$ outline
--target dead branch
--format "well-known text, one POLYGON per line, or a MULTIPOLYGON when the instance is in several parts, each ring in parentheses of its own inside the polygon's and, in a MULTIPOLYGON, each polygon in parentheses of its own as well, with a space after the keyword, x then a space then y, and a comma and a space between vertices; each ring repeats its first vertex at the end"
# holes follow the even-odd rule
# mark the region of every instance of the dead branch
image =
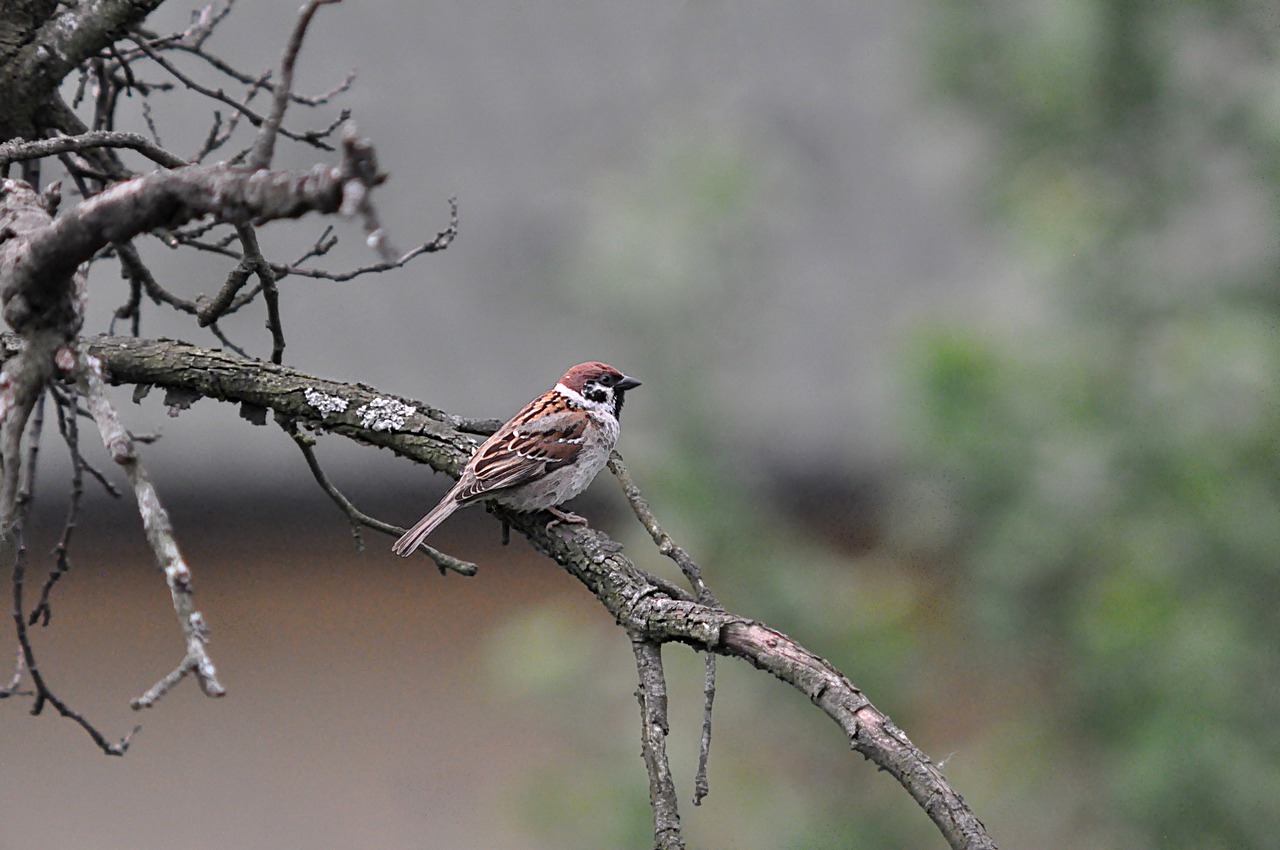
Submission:
MULTIPOLYGON (((154 62, 189 89, 205 97, 225 104, 256 128, 261 128, 267 120, 261 113, 249 108, 248 103, 252 96, 238 102, 220 89, 213 89, 203 85, 184 73, 155 50, 142 39, 136 38, 132 42, 154 62)), ((323 140, 334 130, 333 125, 326 130, 298 133, 279 126, 277 133, 290 139, 304 143, 325 151, 332 151, 333 147, 323 140)), ((265 78, 261 83, 253 85, 250 90, 252 94, 265 85, 265 78)))
POLYGON ((716 660, 713 654, 707 652, 704 656, 704 696, 703 719, 701 732, 698 765, 695 777, 695 789, 692 802, 695 806, 699 806, 709 793, 708 768, 712 728, 711 720, 716 688, 716 660))
POLYGON ((168 168, 175 168, 188 164, 185 160, 169 152, 156 143, 140 134, 96 130, 73 136, 61 136, 49 139, 34 141, 13 140, 0 144, 0 169, 14 162, 73 152, 80 152, 95 148, 116 148, 131 149, 139 152, 158 164, 168 168))
POLYGON ((661 654, 661 643, 634 633, 631 638, 639 675, 639 686, 636 693, 641 713, 641 749, 649 779, 650 803, 654 813, 654 847, 658 850, 684 850, 685 845, 681 837, 677 798, 666 752, 665 741, 669 731, 667 712, 667 693, 661 654))
MULTIPOLYGON (((682 643, 703 651, 742 659, 803 693, 842 729, 851 747, 894 777, 927 813, 953 848, 986 849, 995 847, 980 820, 948 784, 939 767, 830 663, 766 624, 698 601, 694 595, 661 581, 635 565, 607 534, 588 528, 546 530, 548 516, 496 510, 496 517, 524 534, 535 548, 552 558, 589 589, 626 632, 656 643, 682 643)), ((245 360, 181 343, 101 336, 87 342, 88 351, 100 359, 111 381, 181 388, 201 396, 266 407, 283 416, 303 420, 310 427, 387 449, 456 477, 475 445, 459 427, 462 421, 428 405, 381 393, 370 387, 323 380, 277 364, 245 360)), ((17 340, 7 333, 0 339, 5 357, 16 354, 17 340)))
POLYGON ((309 0, 300 10, 298 20, 284 51, 281 62, 280 80, 275 89, 271 110, 263 121, 259 134, 247 163, 251 168, 260 169, 268 167, 273 159, 275 143, 292 91, 294 68, 307 29, 319 6, 339 2, 339 0, 309 0))
MULTIPOLYGON (((42 25, 0 43, 0 60, 11 83, 0 91, 0 169, 19 161, 27 181, 0 182, 0 278, 4 317, 20 336, 4 335, 0 395, 0 559, 12 564, 14 613, 21 654, 11 693, 26 669, 34 686, 34 713, 48 704, 80 723, 106 753, 123 754, 130 737, 113 744, 52 694, 40 673, 24 616, 25 549, 23 535, 43 419, 31 416, 52 381, 74 377, 113 461, 122 466, 133 487, 146 535, 166 578, 185 645, 180 664, 132 702, 134 709, 152 705, 187 675, 194 675, 209 697, 224 693, 207 650, 208 628, 194 603, 190 570, 177 546, 169 519, 108 396, 106 382, 165 387, 178 404, 201 396, 236 402, 261 414, 272 410, 299 445, 317 481, 354 523, 387 530, 391 527, 359 512, 326 477, 300 428, 335 434, 387 449, 455 476, 475 446, 469 435, 489 426, 368 387, 324 380, 280 365, 285 345, 275 284, 284 273, 349 280, 300 266, 331 247, 324 237, 294 266, 272 265, 261 253, 252 225, 313 212, 357 217, 381 262, 349 275, 395 268, 415 256, 447 246, 456 233, 457 212, 436 240, 404 254, 392 247, 370 198, 383 180, 371 143, 358 137, 343 115, 324 130, 296 133, 282 126, 293 92, 293 67, 309 22, 319 6, 336 0, 309 0, 300 13, 276 77, 229 74, 245 89, 239 99, 194 80, 164 55, 173 49, 196 53, 218 73, 230 73, 202 47, 231 4, 206 7, 183 32, 159 39, 137 27, 159 0, 83 0, 46 16, 42 25), (132 288, 119 317, 137 320, 142 294, 190 314, 217 333, 217 319, 263 294, 273 346, 269 362, 167 341, 112 337, 78 340, 84 309, 84 265, 113 245, 132 288), (253 145, 219 166, 189 165, 162 147, 147 102, 141 111, 152 138, 113 132, 119 96, 173 86, 141 79, 132 65, 145 58, 191 91, 232 108, 226 124, 216 115, 197 160, 227 143, 240 119, 260 128, 253 145), (235 258, 238 264, 213 300, 188 301, 168 293, 147 271, 129 241, 142 233, 235 258), (330 150, 325 141, 342 125, 341 163, 300 172, 268 171, 280 136, 330 150), (41 157, 59 156, 84 199, 54 220, 58 191, 38 192, 41 157), (92 96, 90 127, 61 100, 58 86, 79 67, 77 98, 92 96), (116 151, 131 147, 169 170, 134 177, 116 151), (230 226, 235 236, 219 242, 199 227, 173 231, 199 219, 230 226), (265 115, 248 106, 261 91, 272 95, 265 115), (127 31, 135 48, 114 46, 127 31)), ((707 654, 704 724, 694 803, 705 797, 716 654, 740 658, 799 690, 839 725, 852 748, 898 779, 955 848, 994 848, 981 823, 928 758, 835 667, 782 633, 719 606, 693 560, 664 531, 618 455, 610 463, 638 519, 661 552, 678 563, 693 593, 639 569, 608 536, 591 528, 548 528, 547 517, 494 509, 504 528, 514 527, 591 591, 632 640, 639 679, 643 753, 649 776, 656 847, 683 848, 676 795, 666 754, 667 700, 661 653, 664 644, 681 643, 707 654)), ((88 470, 72 447, 77 476, 88 470)), ((67 417, 76 416, 75 397, 65 401, 67 417)))
POLYGON ((3 99, 6 105, 19 108, 4 119, 14 126, 28 125, 33 105, 44 103, 65 78, 84 62, 109 47, 124 31, 142 20, 160 4, 163 0, 89 0, 52 13, 9 62, 3 99))
POLYGON ((217 678, 216 669, 207 651, 208 635, 203 615, 195 608, 191 572, 177 545, 169 518, 147 474, 139 462, 133 440, 120 422, 117 414, 107 395, 99 361, 91 355, 79 354, 76 370, 78 382, 111 459, 124 469, 133 486, 147 539, 166 578, 186 647, 185 655, 175 670, 131 703, 135 709, 151 707, 180 680, 193 673, 206 696, 219 697, 226 693, 217 678))
POLYGON ((195 166, 150 174, 117 184, 51 220, 47 215, 33 222, 30 210, 39 199, 22 181, 6 180, 0 187, 0 202, 13 199, 22 203, 0 203, 0 224, 8 223, 11 238, 21 236, 24 241, 23 262, 0 268, 5 280, 5 320, 20 331, 36 316, 62 324, 69 322, 45 303, 68 289, 66 281, 76 268, 109 243, 123 242, 143 232, 174 227, 205 215, 235 225, 299 217, 309 212, 334 213, 351 206, 356 213, 368 205, 369 190, 383 180, 372 160, 372 147, 350 132, 344 139, 344 160, 339 167, 318 166, 307 172, 271 172, 224 166, 195 166))
MULTIPOLYGON (((34 687, 31 714, 40 714, 47 705, 79 725, 106 755, 123 755, 137 729, 115 742, 110 741, 94 726, 57 696, 47 684, 37 661, 26 623, 24 594, 26 565, 25 526, 33 480, 35 453, 31 454, 24 465, 22 454, 23 435, 39 400, 53 359, 49 344, 54 340, 48 333, 37 333, 21 352, 6 362, 0 377, 0 423, 3 427, 3 441, 0 456, 3 468, 0 480, 0 558, 12 565, 12 611, 21 659, 12 687, 16 688, 21 670, 24 665, 34 687)), ((33 425, 31 447, 39 446, 39 419, 33 425)))
MULTIPOLYGON (((292 422, 285 429, 302 452, 305 460, 316 481, 321 488, 347 516, 355 530, 360 526, 368 527, 397 539, 406 532, 405 528, 376 519, 359 510, 330 480, 320 465, 313 446, 315 439, 304 433, 292 422)), ((438 565, 442 575, 448 569, 463 575, 474 575, 478 570, 475 564, 451 556, 423 543, 418 547, 438 565)))

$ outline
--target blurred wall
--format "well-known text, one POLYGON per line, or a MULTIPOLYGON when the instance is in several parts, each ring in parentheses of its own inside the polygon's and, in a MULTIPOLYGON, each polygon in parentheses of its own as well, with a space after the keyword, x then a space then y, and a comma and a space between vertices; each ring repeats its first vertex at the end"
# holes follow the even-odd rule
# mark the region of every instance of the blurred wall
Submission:
MULTIPOLYGON (((446 226, 449 195, 458 196, 462 233, 450 249, 398 271, 341 284, 295 278, 282 283, 287 364, 331 378, 358 380, 470 415, 495 416, 515 409, 576 361, 604 358, 647 380, 628 412, 631 447, 659 453, 680 440, 679 421, 710 427, 692 401, 715 411, 713 449, 728 458, 750 451, 762 466, 855 470, 878 462, 893 451, 892 380, 901 337, 921 314, 1017 309, 985 231, 968 204, 980 138, 969 125, 931 104, 915 53, 913 10, 893 3, 735 4, 722 2, 627 4, 350 3, 321 10, 299 62, 297 88, 306 94, 326 91, 356 69, 354 88, 330 109, 291 109, 287 122, 300 129, 325 126, 338 107, 350 106, 361 132, 374 140, 390 180, 376 197, 393 240, 406 248, 446 226)), ((279 435, 247 432, 203 403, 170 428, 155 461, 178 486, 278 488, 297 460, 279 435)), ((252 71, 274 65, 295 8, 259 3, 236 8, 210 47, 252 71)), ((142 243, 166 285, 187 296, 215 291, 230 265, 142 243)), ((195 151, 208 129, 210 106, 181 92, 153 103, 162 141, 177 151, 195 151)), ((261 242, 272 258, 296 257, 320 234, 323 222, 264 227, 261 242)), ((116 269, 104 262, 94 269, 91 328, 105 328, 124 291, 116 269)), ((211 334, 148 304, 142 332, 219 346, 211 334)), ((222 322, 232 339, 260 356, 270 350, 260 307, 222 322)), ((372 261, 354 224, 337 223, 343 243, 323 261, 331 269, 372 261)), ((331 156, 285 144, 279 164, 306 167, 331 156)), ((188 8, 174 3, 156 14, 155 29, 184 27, 188 8)), ((166 424, 155 399, 138 414, 139 431, 166 424)), ((414 475, 399 465, 391 471, 401 485, 414 475)))

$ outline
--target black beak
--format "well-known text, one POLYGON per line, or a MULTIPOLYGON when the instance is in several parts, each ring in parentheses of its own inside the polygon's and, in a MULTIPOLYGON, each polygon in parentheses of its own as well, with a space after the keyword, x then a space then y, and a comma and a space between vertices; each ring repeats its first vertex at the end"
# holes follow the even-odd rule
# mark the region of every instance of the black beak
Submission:
POLYGON ((638 380, 624 375, 615 385, 615 389, 625 391, 641 386, 641 382, 638 380))

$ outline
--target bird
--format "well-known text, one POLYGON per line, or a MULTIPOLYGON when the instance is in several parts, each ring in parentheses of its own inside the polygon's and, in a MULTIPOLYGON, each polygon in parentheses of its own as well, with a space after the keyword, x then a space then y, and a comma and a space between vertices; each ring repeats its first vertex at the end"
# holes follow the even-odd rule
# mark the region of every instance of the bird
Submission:
POLYGON ((581 494, 605 466, 620 434, 619 418, 627 391, 640 386, 641 382, 602 362, 584 362, 569 369, 552 388, 527 404, 480 445, 465 466, 458 481, 440 501, 393 544, 392 550, 403 558, 411 555, 434 529, 459 508, 487 500, 521 512, 550 511, 555 518, 547 524, 548 529, 559 523, 586 524, 587 520, 557 506, 581 494))

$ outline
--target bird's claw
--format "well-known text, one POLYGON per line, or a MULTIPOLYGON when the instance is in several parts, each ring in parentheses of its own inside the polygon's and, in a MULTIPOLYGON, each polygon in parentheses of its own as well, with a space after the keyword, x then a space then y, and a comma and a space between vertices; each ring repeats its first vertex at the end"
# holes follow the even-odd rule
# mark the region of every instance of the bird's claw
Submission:
POLYGON ((587 526, 588 522, 584 517, 571 512, 563 511, 555 507, 552 507, 547 510, 555 517, 545 525, 545 530, 549 533, 556 525, 567 524, 587 526))

